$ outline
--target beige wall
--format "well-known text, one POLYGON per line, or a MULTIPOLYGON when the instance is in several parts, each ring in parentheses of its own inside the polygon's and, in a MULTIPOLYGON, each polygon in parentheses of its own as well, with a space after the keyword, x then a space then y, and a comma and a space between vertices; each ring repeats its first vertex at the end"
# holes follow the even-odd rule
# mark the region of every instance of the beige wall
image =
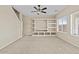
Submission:
MULTIPOLYGON (((68 23, 67 27, 68 25, 68 31, 65 33, 61 32, 63 33, 59 32, 58 31, 57 36, 62 39, 74 45, 79 47, 79 37, 72 36, 70 32, 71 31, 70 28, 70 19, 69 17, 68 23)), ((70 16, 70 14, 72 14, 74 12, 79 11, 79 6, 70 6, 60 12, 57 16, 57 20, 59 17, 66 16, 70 16)))
POLYGON ((23 35, 31 35, 32 33, 32 18, 30 17, 24 16, 23 21, 23 35))
POLYGON ((16 15, 12 9, 11 6, 0 6, 0 49, 4 47, 13 42, 22 37, 21 30, 22 32, 21 27, 21 23, 18 19, 16 15))

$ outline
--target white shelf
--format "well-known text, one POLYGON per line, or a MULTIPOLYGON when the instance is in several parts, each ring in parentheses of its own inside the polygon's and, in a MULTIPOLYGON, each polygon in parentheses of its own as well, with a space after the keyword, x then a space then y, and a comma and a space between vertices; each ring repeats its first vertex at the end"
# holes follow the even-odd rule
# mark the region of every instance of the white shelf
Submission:
MULTIPOLYGON (((44 21, 46 22, 46 27, 47 25, 46 30, 47 31, 38 31, 34 30, 33 32, 33 36, 55 36, 56 32, 55 28, 56 30, 56 20, 43 20, 44 21), (53 25, 53 26, 52 27, 52 25, 53 25)), ((33 27, 36 25, 35 21, 37 20, 33 20, 33 24, 32 22, 33 26, 32 28, 35 29, 37 27, 33 27)), ((41 20, 41 21, 42 21, 42 20, 41 20)))
POLYGON ((57 34, 54 32, 33 32, 34 35, 37 36, 35 35, 40 36, 49 36, 57 34))
POLYGON ((57 28, 55 27, 47 27, 50 28, 57 28))
POLYGON ((57 23, 52 23, 46 22, 49 24, 55 24, 57 23))

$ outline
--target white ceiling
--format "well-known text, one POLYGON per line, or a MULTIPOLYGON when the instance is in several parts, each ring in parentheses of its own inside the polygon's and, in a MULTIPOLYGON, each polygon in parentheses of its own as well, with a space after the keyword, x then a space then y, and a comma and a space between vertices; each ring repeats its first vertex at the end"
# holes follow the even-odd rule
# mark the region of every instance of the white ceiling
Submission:
MULTIPOLYGON (((44 14, 43 13, 39 15, 47 15, 45 16, 55 15, 64 9, 66 6, 62 5, 41 5, 41 8, 46 7, 47 7, 47 10, 44 10, 48 13, 44 14)), ((35 10, 33 7, 37 5, 15 5, 14 8, 18 10, 20 12, 27 16, 36 16, 37 14, 32 12, 30 12, 35 10)))

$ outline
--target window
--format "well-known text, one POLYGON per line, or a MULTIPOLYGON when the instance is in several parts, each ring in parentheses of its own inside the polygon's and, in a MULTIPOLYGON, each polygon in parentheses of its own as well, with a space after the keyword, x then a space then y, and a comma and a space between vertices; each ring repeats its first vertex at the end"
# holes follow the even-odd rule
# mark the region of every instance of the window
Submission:
POLYGON ((71 34, 74 35, 79 35, 79 12, 75 12, 77 13, 73 13, 71 16, 71 34))
POLYGON ((58 31, 63 31, 62 26, 63 28, 62 24, 63 26, 63 21, 64 20, 60 19, 58 21, 58 31))
POLYGON ((68 17, 64 17, 63 20, 63 32, 67 32, 67 23, 68 17))
POLYGON ((67 32, 67 23, 68 17, 67 16, 63 16, 65 17, 60 17, 62 18, 58 19, 58 31, 65 32, 67 32))

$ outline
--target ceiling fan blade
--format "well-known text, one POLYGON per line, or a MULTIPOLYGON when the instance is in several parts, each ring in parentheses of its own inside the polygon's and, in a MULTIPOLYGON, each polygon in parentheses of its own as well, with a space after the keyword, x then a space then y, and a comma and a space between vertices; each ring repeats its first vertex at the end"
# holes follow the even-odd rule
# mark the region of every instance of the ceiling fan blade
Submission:
POLYGON ((37 7, 33 7, 37 10, 38 10, 37 7))
POLYGON ((37 6, 40 7, 40 5, 37 6))
POLYGON ((46 7, 42 9, 40 10, 43 10, 48 9, 46 7))
POLYGON ((47 13, 45 11, 41 11, 43 13, 47 13))
POLYGON ((40 9, 40 5, 38 5, 38 11, 42 10, 40 9))

